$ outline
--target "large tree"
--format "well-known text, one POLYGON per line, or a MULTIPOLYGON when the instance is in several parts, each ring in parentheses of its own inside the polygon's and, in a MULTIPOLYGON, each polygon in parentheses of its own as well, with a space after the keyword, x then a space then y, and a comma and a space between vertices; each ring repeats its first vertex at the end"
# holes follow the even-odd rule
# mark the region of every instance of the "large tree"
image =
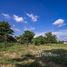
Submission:
POLYGON ((32 43, 32 40, 35 34, 32 32, 28 30, 24 31, 24 32, 21 37, 22 43, 28 44, 27 45, 27 47, 29 43, 32 43))
POLYGON ((48 43, 57 43, 57 39, 56 35, 54 35, 50 32, 49 32, 45 34, 45 42, 48 43))
POLYGON ((5 41, 6 42, 8 38, 8 37, 12 35, 14 31, 12 30, 10 24, 8 22, 2 21, 0 23, 0 35, 1 39, 0 40, 5 41))
POLYGON ((40 45, 45 43, 45 40, 43 36, 39 36, 33 39, 33 43, 36 45, 40 45))

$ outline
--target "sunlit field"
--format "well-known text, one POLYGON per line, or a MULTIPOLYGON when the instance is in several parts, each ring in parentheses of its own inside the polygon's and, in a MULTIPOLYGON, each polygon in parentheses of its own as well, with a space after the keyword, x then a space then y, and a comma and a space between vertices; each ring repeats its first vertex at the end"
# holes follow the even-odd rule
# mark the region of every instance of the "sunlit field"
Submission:
MULTIPOLYGON (((37 58, 41 59, 38 57, 42 57, 38 55, 40 55, 43 51, 48 51, 49 52, 51 50, 55 50, 56 53, 56 49, 58 53, 62 56, 63 55, 61 54, 62 52, 64 57, 65 55, 64 55, 65 52, 67 57, 67 48, 67 44, 45 44, 37 46, 33 45, 35 44, 31 44, 28 46, 25 44, 23 44, 13 43, 12 46, 0 48, 0 67, 4 67, 2 66, 7 67, 26 67, 23 65, 29 65, 33 63, 34 61, 35 61, 39 59, 36 59, 37 58), (61 51, 58 51, 59 50, 61 51)), ((44 62, 45 64, 45 66, 43 67, 47 67, 47 65, 50 65, 45 63, 47 62, 49 63, 49 60, 48 62, 49 59, 48 60, 44 62)), ((34 66, 35 64, 39 65, 37 64, 40 63, 41 61, 40 60, 37 62, 39 63, 34 63, 34 65, 32 66, 35 67, 37 66, 34 66)), ((57 60, 58 64, 56 64, 60 66, 62 63, 62 61, 60 62, 61 61, 58 62, 57 60)), ((67 61, 66 63, 67 60, 66 59, 66 57, 63 58, 65 58, 65 60, 63 61, 66 65, 67 61)), ((55 59, 54 57, 55 61, 51 62, 54 63, 55 63, 56 60, 56 57, 55 59)), ((43 60, 42 58, 41 60, 43 60)), ((41 65, 40 67, 42 67, 41 65)))

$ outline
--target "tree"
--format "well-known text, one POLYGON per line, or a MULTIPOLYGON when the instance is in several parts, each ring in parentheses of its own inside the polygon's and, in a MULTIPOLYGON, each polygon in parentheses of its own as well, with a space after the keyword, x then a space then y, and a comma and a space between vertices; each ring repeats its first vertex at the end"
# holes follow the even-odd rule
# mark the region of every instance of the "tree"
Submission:
POLYGON ((23 44, 23 35, 19 35, 21 36, 17 36, 15 37, 17 42, 23 44))
POLYGON ((32 40, 35 34, 32 32, 28 30, 24 31, 24 32, 21 37, 22 43, 28 44, 27 45, 27 47, 29 43, 32 43, 32 40))
POLYGON ((40 45, 45 43, 45 40, 43 36, 39 36, 33 39, 33 43, 36 45, 40 45))
POLYGON ((8 22, 3 21, 1 22, 0 23, 0 37, 2 38, 1 41, 3 41, 7 42, 8 36, 11 36, 12 35, 14 31, 11 29, 11 27, 8 22))
POLYGON ((56 35, 54 35, 50 32, 49 32, 45 34, 45 37, 46 43, 57 43, 57 39, 56 35))
POLYGON ((10 42, 17 42, 16 38, 12 36, 8 36, 7 41, 10 42))

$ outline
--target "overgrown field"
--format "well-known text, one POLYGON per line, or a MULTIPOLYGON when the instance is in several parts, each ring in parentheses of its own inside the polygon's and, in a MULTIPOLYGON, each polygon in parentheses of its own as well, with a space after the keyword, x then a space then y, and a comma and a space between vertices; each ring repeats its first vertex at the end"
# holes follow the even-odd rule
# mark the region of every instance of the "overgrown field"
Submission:
MULTIPOLYGON (((32 44, 27 47, 27 45, 25 44, 21 44, 13 43, 12 46, 6 47, 7 46, 3 47, 0 47, 0 67, 67 67, 67 44, 46 44, 37 46, 33 45, 32 44), (55 55, 57 56, 52 56, 55 55), (43 53, 45 54, 42 54, 43 53)), ((3 43, 0 43, 1 46, 3 43)))

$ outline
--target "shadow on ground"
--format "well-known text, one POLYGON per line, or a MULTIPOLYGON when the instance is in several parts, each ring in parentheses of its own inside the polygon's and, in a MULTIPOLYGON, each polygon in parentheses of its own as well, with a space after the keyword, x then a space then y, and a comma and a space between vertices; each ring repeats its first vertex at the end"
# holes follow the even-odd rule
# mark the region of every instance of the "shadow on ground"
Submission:
POLYGON ((39 55, 41 56, 38 57, 28 54, 20 58, 18 58, 12 59, 13 63, 14 61, 17 62, 27 61, 31 59, 31 60, 35 60, 33 62, 29 62, 24 64, 16 64, 16 67, 67 67, 67 50, 61 49, 54 49, 50 50, 45 50, 40 54, 39 55))

